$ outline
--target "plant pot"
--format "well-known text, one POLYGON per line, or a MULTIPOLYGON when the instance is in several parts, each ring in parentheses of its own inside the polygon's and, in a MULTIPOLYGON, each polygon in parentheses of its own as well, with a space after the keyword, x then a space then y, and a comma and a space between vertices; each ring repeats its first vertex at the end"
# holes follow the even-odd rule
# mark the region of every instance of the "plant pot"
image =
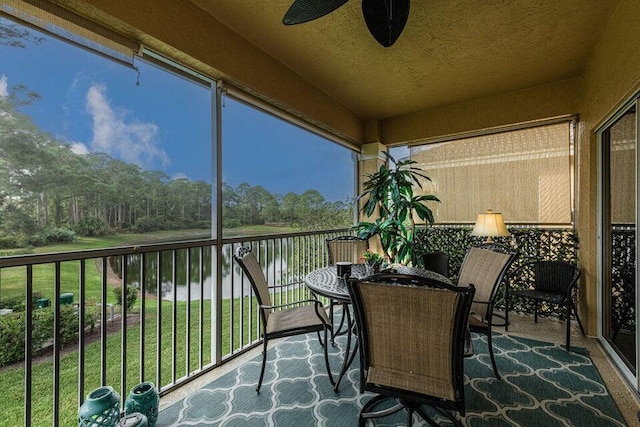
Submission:
POLYGON ((78 426, 81 427, 87 426, 96 427, 102 426, 109 427, 117 426, 120 416, 120 396, 111 386, 105 386, 94 390, 88 394, 84 403, 80 406, 78 414, 78 426))
POLYGON ((367 261, 366 263, 365 261, 365 268, 366 276, 368 276, 379 273, 381 268, 381 262, 371 262, 367 261))
POLYGON ((159 397, 157 390, 152 382, 144 382, 132 388, 125 402, 125 414, 132 414, 137 412, 146 416, 149 427, 154 427, 158 417, 159 397))

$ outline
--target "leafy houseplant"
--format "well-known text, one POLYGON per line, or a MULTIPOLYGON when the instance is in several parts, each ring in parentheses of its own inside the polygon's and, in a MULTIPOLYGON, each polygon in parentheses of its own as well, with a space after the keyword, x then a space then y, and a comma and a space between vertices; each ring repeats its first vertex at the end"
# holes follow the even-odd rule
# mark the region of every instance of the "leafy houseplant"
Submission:
POLYGON ((413 243, 416 229, 415 216, 431 225, 434 221, 433 213, 425 202, 441 202, 435 195, 414 195, 413 186, 421 187, 420 178, 430 180, 423 170, 413 166, 417 162, 410 160, 396 161, 386 150, 383 153, 387 160, 376 173, 367 175, 368 180, 363 183, 363 193, 357 198, 365 201, 361 211, 368 217, 372 217, 377 211, 377 217, 374 222, 360 221, 357 226, 358 236, 362 238, 369 238, 379 235, 382 248, 391 262, 406 264, 411 261, 413 253, 413 243), (397 166, 393 170, 386 166, 391 161, 397 166))
POLYGON ((363 255, 365 261, 365 265, 367 273, 367 275, 373 274, 379 272, 381 267, 384 260, 384 257, 381 255, 368 249, 363 255))
POLYGON ((365 263, 375 264, 379 263, 381 264, 383 262, 384 258, 383 256, 379 254, 368 249, 363 255, 363 257, 365 261, 365 263))

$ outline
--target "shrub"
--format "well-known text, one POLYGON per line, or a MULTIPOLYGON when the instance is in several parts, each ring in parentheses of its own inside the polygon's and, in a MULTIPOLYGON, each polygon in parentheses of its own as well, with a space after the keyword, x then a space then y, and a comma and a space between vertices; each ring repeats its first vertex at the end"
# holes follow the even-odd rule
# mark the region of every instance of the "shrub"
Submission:
MULTIPOLYGON (((23 360, 24 356, 24 348, 25 328, 24 313, 14 313, 8 315, 0 316, 0 346, 3 350, 0 354, 0 366, 5 366, 11 363, 23 360)), ((34 341, 34 348, 36 343, 34 341)))
POLYGON ((240 219, 236 218, 223 217, 223 227, 228 228, 234 228, 239 227, 242 225, 240 219))
MULTIPOLYGON (((0 309, 11 309, 15 312, 25 311, 25 298, 22 296, 13 296, 0 300, 0 309)), ((41 298, 41 294, 39 292, 35 292, 32 296, 32 307, 35 307, 38 299, 41 298)))
POLYGON ((29 236, 26 240, 26 245, 33 247, 38 247, 45 246, 47 243, 45 237, 41 235, 36 235, 32 236, 29 236))
POLYGON ((71 230, 65 227, 55 227, 45 230, 41 235, 42 237, 47 244, 59 243, 63 243, 74 242, 76 234, 71 230))
MULTIPOLYGON (((25 332, 25 312, 0 316, 0 351, 0 367, 24 360, 25 332)), ((53 338, 53 331, 54 309, 49 307, 33 311, 32 328, 32 347, 34 355, 42 352, 44 344, 53 338)), ((61 346, 77 341, 78 334, 79 316, 76 309, 71 305, 62 305, 60 309, 60 329, 59 333, 61 346)), ((96 321, 95 310, 86 310, 85 323, 92 328, 96 321)))
POLYGON ((0 236, 0 249, 10 249, 15 248, 19 246, 16 237, 12 236, 0 236))
MULTIPOLYGON (((128 285, 126 293, 126 306, 127 310, 131 310, 136 301, 137 297, 137 290, 134 286, 128 285)), ((116 305, 122 306, 122 287, 117 285, 113 290, 116 300, 116 305)))
POLYGON ((152 217, 146 216, 138 219, 135 225, 135 230, 139 232, 150 232, 155 231, 162 230, 166 228, 166 224, 163 217, 152 217))
POLYGON ((97 236, 103 236, 109 233, 109 228, 105 221, 100 218, 94 217, 84 217, 75 225, 75 229, 79 236, 84 236, 88 237, 97 236))

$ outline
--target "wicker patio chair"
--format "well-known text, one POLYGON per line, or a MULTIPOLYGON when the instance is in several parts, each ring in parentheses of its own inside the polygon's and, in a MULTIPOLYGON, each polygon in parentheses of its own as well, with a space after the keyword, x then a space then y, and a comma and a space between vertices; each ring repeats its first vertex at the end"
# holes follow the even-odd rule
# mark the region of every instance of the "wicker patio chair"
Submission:
MULTIPOLYGON (((354 236, 341 236, 326 240, 328 254, 329 264, 332 265, 338 262, 349 262, 353 264, 364 263, 363 259, 364 253, 369 249, 369 243, 368 239, 364 239, 354 236)), ((331 339, 334 343, 335 336, 344 334, 348 331, 343 330, 345 318, 345 310, 349 309, 346 304, 342 304, 342 316, 339 324, 337 328, 332 329, 331 339)), ((334 318, 334 313, 335 305, 340 303, 331 300, 329 304, 329 317, 333 326, 334 318)))
POLYGON ((449 277, 449 255, 443 252, 433 252, 429 253, 422 254, 423 267, 427 270, 433 271, 446 277, 449 277))
POLYGON ((359 425, 364 426, 367 419, 385 417, 404 409, 408 411, 407 425, 412 425, 414 413, 434 426, 434 422, 420 406, 428 405, 460 427, 460 421, 448 411, 458 411, 463 417, 465 412, 463 358, 464 352, 464 342, 471 302, 475 291, 473 285, 466 287, 456 287, 436 280, 415 276, 382 273, 361 279, 353 278, 347 283, 357 319, 361 368, 360 389, 378 394, 364 405, 359 416, 359 425), (392 408, 375 410, 384 399, 393 398, 398 402, 392 408))
POLYGON ((271 297, 268 284, 258 261, 249 248, 239 247, 234 255, 235 259, 249 279, 253 290, 258 302, 261 319, 263 343, 263 357, 261 371, 256 391, 260 391, 265 371, 268 346, 268 341, 271 339, 309 333, 317 332, 321 344, 323 343, 325 363, 329 375, 330 369, 327 348, 327 331, 331 330, 331 326, 325 310, 321 303, 314 299, 299 301, 294 303, 278 305, 272 304, 271 297), (320 340, 320 331, 324 331, 324 340, 320 340))
POLYGON ((511 291, 508 285, 506 292, 506 307, 505 316, 508 323, 508 318, 510 294, 534 302, 534 322, 538 323, 538 309, 541 302, 564 307, 566 320, 566 350, 570 352, 570 332, 571 313, 574 312, 580 328, 584 335, 584 331, 575 306, 574 297, 581 274, 580 268, 570 263, 559 261, 532 261, 521 266, 511 274, 510 284, 515 283, 525 283, 526 289, 511 291))
POLYGON ((472 284, 476 287, 476 291, 469 318, 469 327, 470 331, 487 335, 489 354, 496 378, 501 379, 495 360, 492 341, 492 329, 494 325, 494 316, 501 317, 494 313, 494 309, 499 288, 505 275, 517 256, 517 252, 499 244, 493 243, 487 243, 471 247, 466 254, 459 273, 458 286, 465 286, 472 284))

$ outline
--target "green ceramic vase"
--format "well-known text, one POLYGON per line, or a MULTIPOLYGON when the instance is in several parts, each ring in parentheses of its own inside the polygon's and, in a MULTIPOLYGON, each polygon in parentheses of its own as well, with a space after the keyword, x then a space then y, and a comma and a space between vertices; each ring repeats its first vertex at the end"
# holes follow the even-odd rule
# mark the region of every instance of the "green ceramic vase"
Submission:
POLYGON ((159 397, 157 390, 152 382, 144 382, 132 388, 125 402, 125 414, 131 414, 137 412, 145 415, 148 421, 148 427, 154 427, 158 417, 159 397))
POLYGON ((120 416, 120 396, 111 386, 105 386, 94 390, 88 394, 85 401, 81 406, 78 413, 78 426, 83 427, 87 426, 94 427, 110 427, 117 426, 120 416))

